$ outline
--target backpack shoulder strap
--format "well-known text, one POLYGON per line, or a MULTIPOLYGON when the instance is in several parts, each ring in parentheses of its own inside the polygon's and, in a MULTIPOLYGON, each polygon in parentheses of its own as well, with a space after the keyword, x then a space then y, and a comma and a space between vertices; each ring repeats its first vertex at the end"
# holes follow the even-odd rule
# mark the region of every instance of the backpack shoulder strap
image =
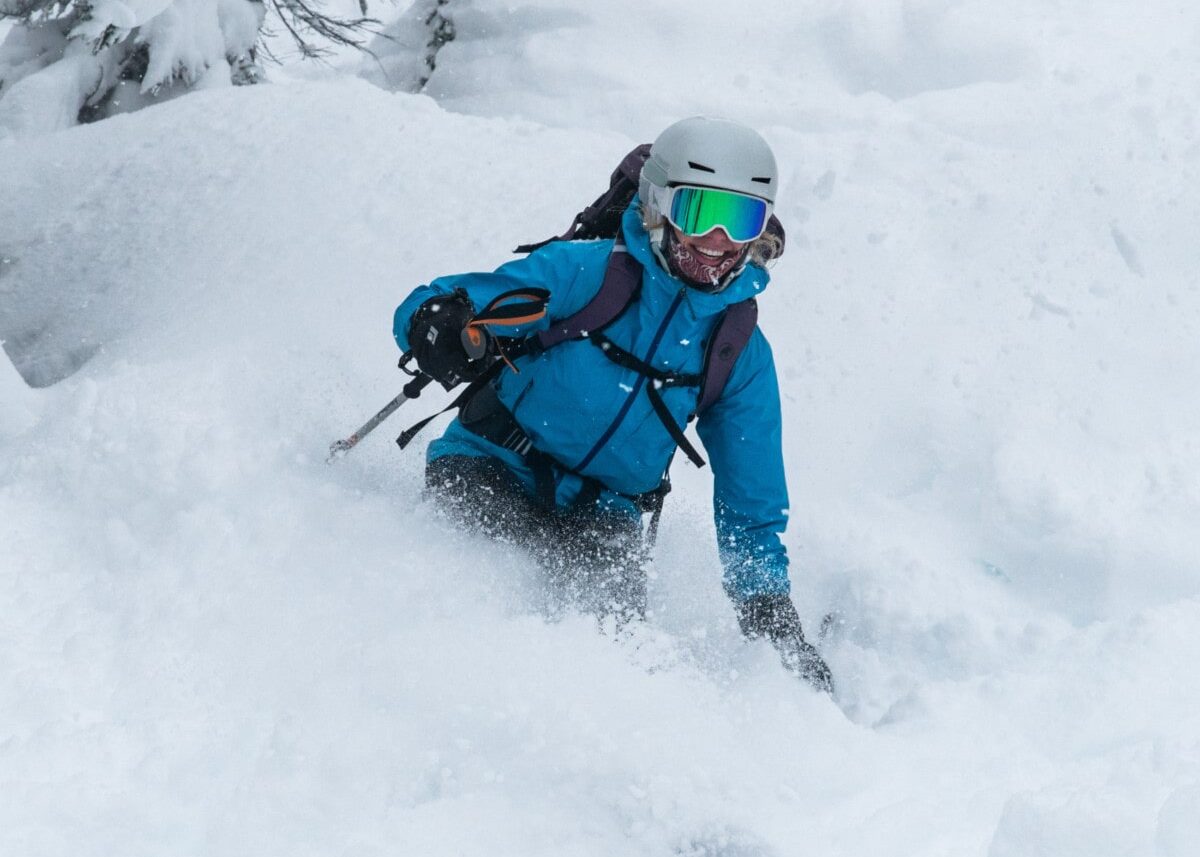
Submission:
POLYGON ((601 286, 595 295, 585 306, 569 317, 552 323, 549 328, 535 334, 537 346, 543 350, 569 340, 585 338, 591 332, 601 330, 616 320, 635 299, 640 291, 643 270, 642 266, 619 239, 614 245, 601 286))
MULTIPOLYGON (((552 323, 550 327, 533 335, 537 350, 544 350, 569 340, 586 338, 590 333, 602 330, 618 318, 639 295, 643 270, 641 265, 618 241, 610 255, 603 282, 595 296, 581 309, 565 319, 552 323)), ((699 397, 696 410, 697 417, 720 399, 733 368, 757 326, 758 308, 755 298, 749 298, 727 308, 716 325, 705 353, 699 397)))
POLYGON ((700 414, 720 399, 736 361, 747 344, 757 325, 758 309, 756 299, 750 298, 729 306, 718 322, 707 347, 702 374, 703 378, 696 413, 700 414))

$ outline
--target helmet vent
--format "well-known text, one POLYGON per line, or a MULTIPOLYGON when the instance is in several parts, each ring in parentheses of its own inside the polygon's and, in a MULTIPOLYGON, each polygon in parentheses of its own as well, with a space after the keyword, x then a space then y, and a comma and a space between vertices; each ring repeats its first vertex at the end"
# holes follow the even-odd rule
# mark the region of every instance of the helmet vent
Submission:
POLYGON ((768 186, 771 182, 771 177, 752 177, 751 181, 759 183, 768 184, 768 186))
POLYGON ((701 171, 715 174, 716 170, 708 166, 695 162, 689 161, 688 164, 690 168, 701 171))

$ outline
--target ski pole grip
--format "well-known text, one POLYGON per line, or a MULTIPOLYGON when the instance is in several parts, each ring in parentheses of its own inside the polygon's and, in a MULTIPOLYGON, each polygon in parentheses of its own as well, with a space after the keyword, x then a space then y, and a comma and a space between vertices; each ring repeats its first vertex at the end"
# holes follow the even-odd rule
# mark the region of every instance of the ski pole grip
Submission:
POLYGON ((403 395, 409 399, 414 399, 418 397, 423 389, 434 380, 432 376, 423 373, 419 373, 412 378, 403 388, 403 395))

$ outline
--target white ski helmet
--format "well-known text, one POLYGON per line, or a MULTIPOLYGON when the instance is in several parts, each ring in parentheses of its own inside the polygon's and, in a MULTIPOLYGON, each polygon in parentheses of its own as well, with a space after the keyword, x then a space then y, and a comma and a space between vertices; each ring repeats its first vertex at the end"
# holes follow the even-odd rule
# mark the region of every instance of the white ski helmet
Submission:
POLYGON ((683 184, 717 188, 760 197, 773 205, 778 185, 778 170, 772 150, 765 140, 753 129, 729 120, 693 116, 670 125, 655 140, 640 175, 639 195, 655 221, 664 213, 656 210, 651 186, 666 188, 683 184))

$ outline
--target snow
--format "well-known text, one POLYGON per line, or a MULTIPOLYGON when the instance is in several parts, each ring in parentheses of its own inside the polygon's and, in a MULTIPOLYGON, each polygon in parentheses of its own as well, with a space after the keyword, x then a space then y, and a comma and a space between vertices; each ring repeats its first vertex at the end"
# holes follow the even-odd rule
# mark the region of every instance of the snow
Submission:
POLYGON ((733 20, 724 4, 538 2, 473 0, 424 95, 386 92, 342 67, 273 71, 282 85, 210 89, 85 127, 0 138, 0 337, 12 363, 0 359, 0 616, 0 854, 231 854, 610 855, 1013 855, 1179 857, 1200 851, 1200 488, 1200 414, 1190 401, 1200 382, 1197 11, 1187 4, 927 2, 748 2, 733 20), (720 112, 760 126, 784 169, 778 212, 790 241, 760 306, 784 390, 794 597, 811 636, 835 613, 823 645, 840 686, 832 702, 785 675, 766 645, 742 643, 720 586, 705 472, 677 464, 651 583, 653 622, 617 641, 583 617, 543 620, 537 578, 516 550, 450 531, 420 499, 421 460, 389 439, 445 400, 433 387, 333 467, 324 454, 398 391, 390 312, 411 287, 441 273, 495 266, 515 244, 560 232, 628 149, 676 117, 720 112))

